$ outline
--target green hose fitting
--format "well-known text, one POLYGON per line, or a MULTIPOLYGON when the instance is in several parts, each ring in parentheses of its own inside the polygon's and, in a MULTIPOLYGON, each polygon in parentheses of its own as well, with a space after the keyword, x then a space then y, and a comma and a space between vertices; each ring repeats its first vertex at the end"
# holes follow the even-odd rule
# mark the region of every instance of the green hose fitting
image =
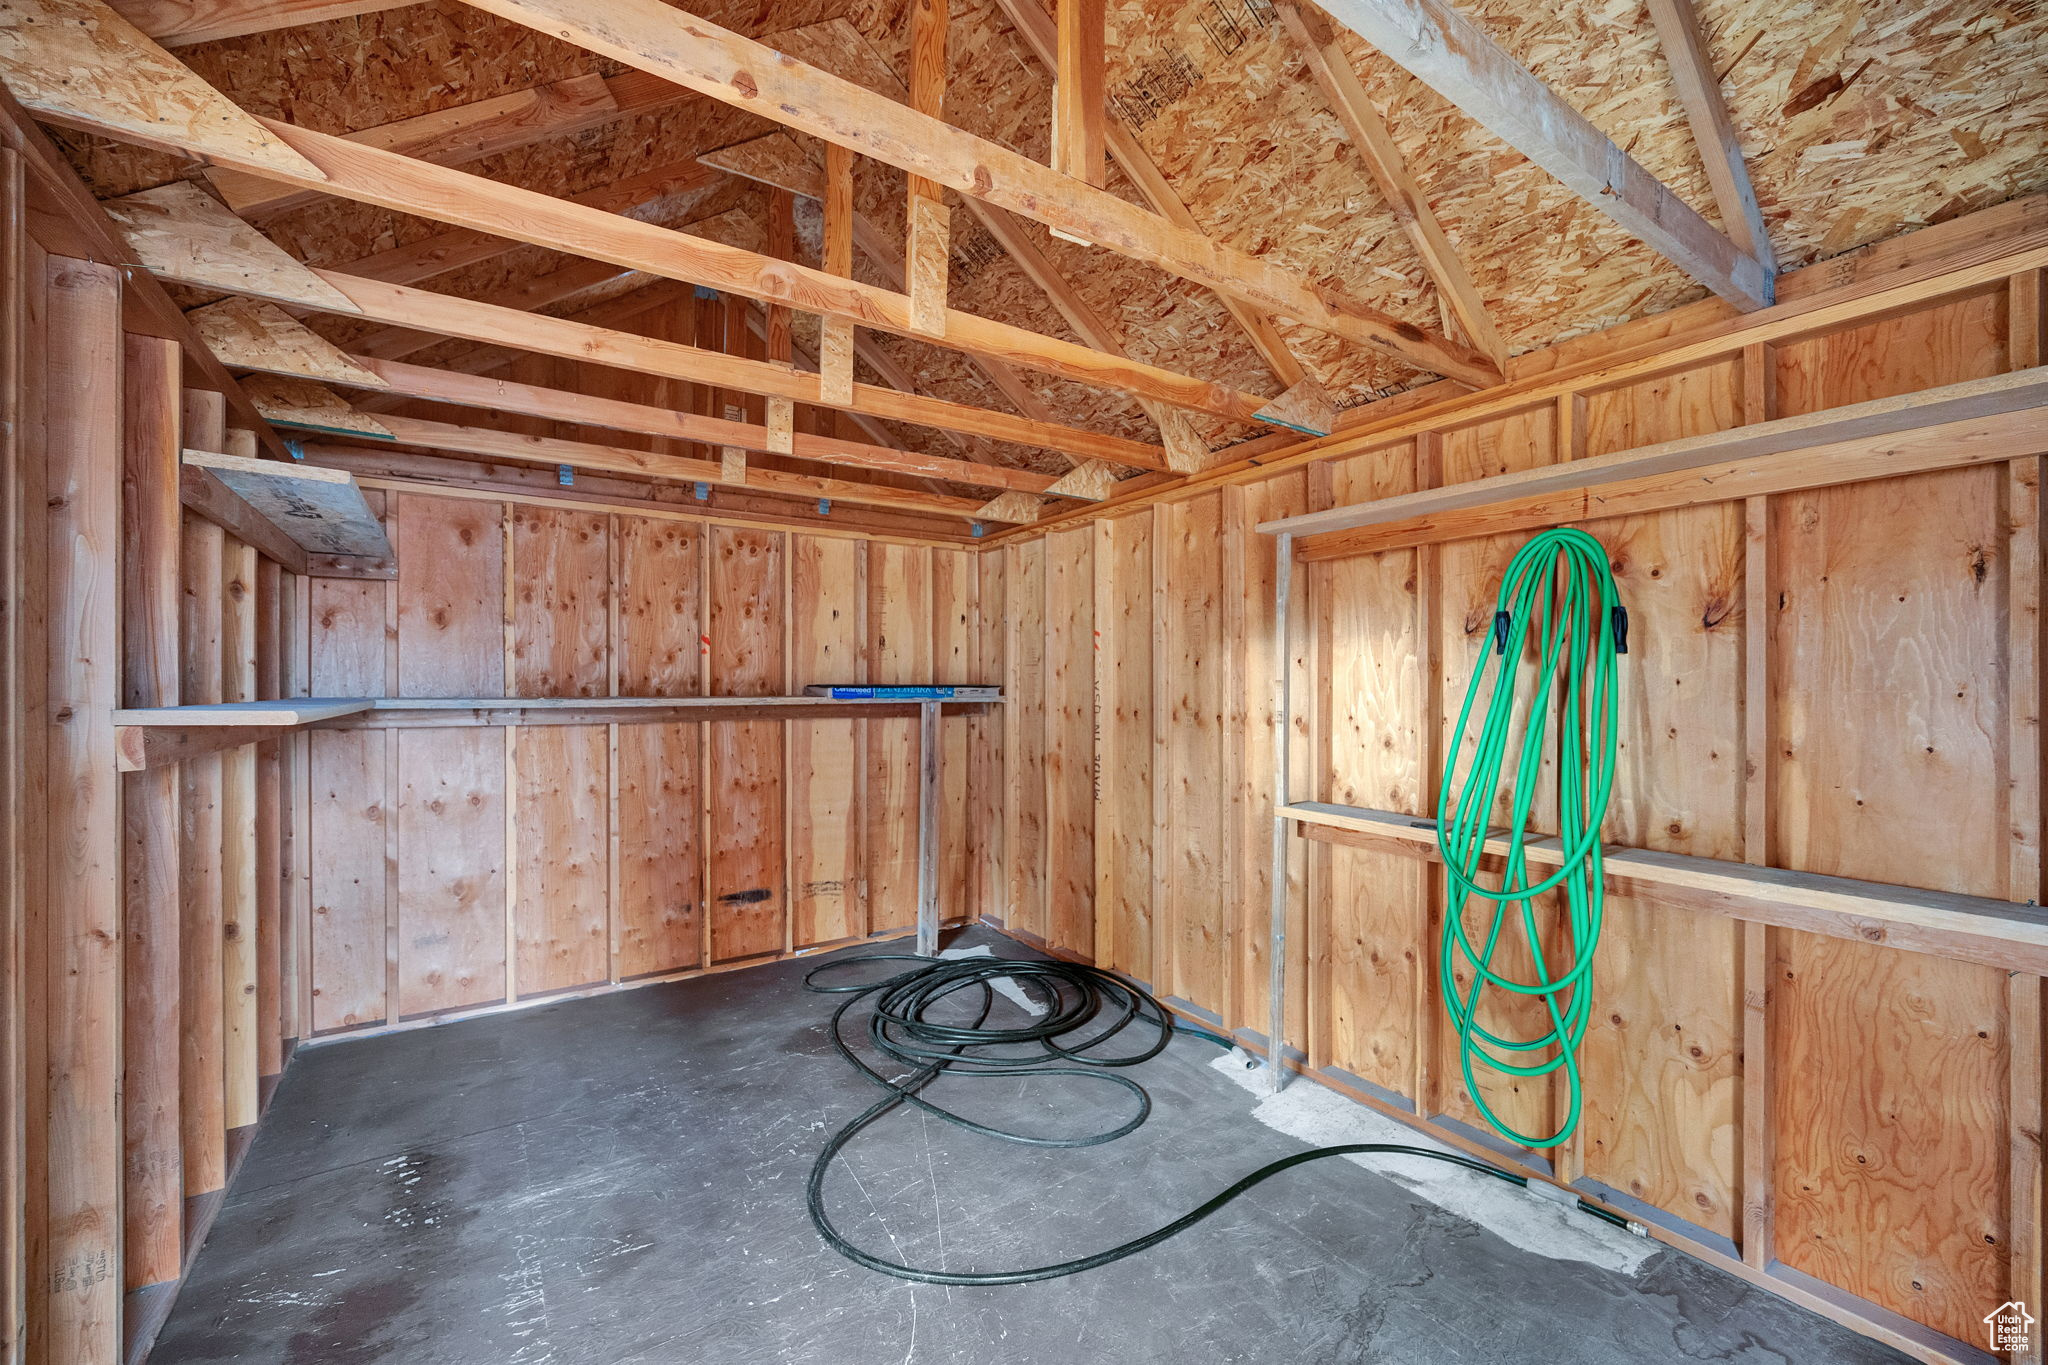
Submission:
POLYGON ((1619 706, 1616 655, 1626 651, 1626 620, 1604 547, 1586 532, 1562 527, 1535 536, 1514 556, 1502 579, 1494 622, 1461 708, 1441 784, 1436 834, 1450 883, 1439 962, 1442 997, 1459 1038, 1464 1084, 1478 1110, 1500 1135, 1526 1148, 1552 1148, 1568 1140, 1580 1121, 1583 1093, 1577 1053, 1591 1015, 1593 964, 1605 913, 1601 829, 1614 784, 1619 706), (1548 1135, 1525 1134, 1505 1123, 1483 1096, 1475 1078, 1475 1062, 1511 1076, 1541 1077, 1563 1070, 1570 1104, 1562 1122, 1548 1135), (1559 866, 1539 878, 1529 866, 1530 821, 1554 720, 1559 866), (1530 1038, 1506 1038, 1477 1023, 1481 997, 1489 990, 1540 1001, 1548 1026, 1530 1038), (1516 750, 1506 828, 1494 837, 1504 865, 1498 886, 1481 886, 1478 877, 1509 748, 1516 750), (1493 964, 1510 919, 1520 923, 1533 965, 1534 981, 1514 980, 1493 964), (1546 944, 1533 899, 1554 891, 1563 897, 1566 933, 1562 941, 1546 944), (1484 690, 1488 702, 1462 783, 1457 777, 1474 705, 1484 690), (1526 680, 1534 693, 1518 708, 1519 672, 1533 627, 1539 662, 1526 680), (1464 921, 1474 899, 1492 911, 1476 944, 1464 921), (1456 976, 1461 962, 1471 977, 1461 989, 1456 976))

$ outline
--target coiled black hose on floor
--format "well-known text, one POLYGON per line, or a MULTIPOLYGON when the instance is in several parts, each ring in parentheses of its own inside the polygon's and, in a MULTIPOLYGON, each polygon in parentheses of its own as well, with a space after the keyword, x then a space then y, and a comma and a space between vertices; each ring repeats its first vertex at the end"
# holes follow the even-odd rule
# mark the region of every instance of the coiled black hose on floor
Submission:
MULTIPOLYGON (((1527 1188, 1527 1178, 1461 1155, 1401 1144, 1343 1144, 1304 1151, 1261 1167, 1186 1214, 1140 1237, 1082 1257, 1028 1269, 963 1273, 890 1262, 855 1245, 834 1227, 824 1207, 824 1184, 831 1166, 853 1137, 906 1104, 976 1134, 1027 1145, 1065 1149, 1099 1145, 1134 1132, 1150 1114, 1150 1098, 1139 1083, 1116 1072, 1157 1057, 1177 1030, 1231 1046, 1230 1040, 1179 1024, 1148 992, 1104 970, 1060 961, 977 957, 942 960, 899 954, 846 958, 823 964, 804 977, 807 991, 847 996, 831 1017, 831 1038, 844 1059, 886 1092, 883 1098, 835 1132, 815 1161, 807 1185, 808 1214, 826 1244, 861 1265, 905 1280, 955 1286, 1009 1285, 1058 1278, 1107 1265, 1151 1248, 1195 1225, 1259 1184, 1293 1167, 1331 1157, 1370 1154, 1401 1155, 1441 1161, 1527 1188), (925 1098, 921 1092, 938 1076, 1015 1076, 1072 1076, 1115 1085, 1131 1093, 1132 1113, 1122 1123, 1099 1133, 1069 1137, 1043 1137, 1000 1129, 967 1118, 925 1098), (861 1005, 867 1004, 866 1040, 876 1051, 913 1069, 893 1081, 866 1063, 847 1042, 842 1022, 861 1005), (1008 981, 1045 1008, 1025 1025, 990 1027, 996 981, 1008 981), (879 980, 840 986, 818 980, 833 971, 878 961, 919 964, 879 980), (937 1006, 966 992, 972 1023, 947 1023, 933 1016, 937 1006), (1135 1050, 1104 1050, 1134 1023, 1144 1023, 1156 1034, 1135 1050)), ((1580 1200, 1577 1207, 1621 1227, 1627 1222, 1580 1200)))

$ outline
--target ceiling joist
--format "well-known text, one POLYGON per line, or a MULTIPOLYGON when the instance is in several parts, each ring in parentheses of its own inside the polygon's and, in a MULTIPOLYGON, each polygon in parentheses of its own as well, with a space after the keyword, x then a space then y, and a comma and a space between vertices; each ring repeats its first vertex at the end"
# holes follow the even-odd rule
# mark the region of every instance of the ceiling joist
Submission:
MULTIPOLYGON (((53 121, 268 174, 284 182, 729 292, 914 336, 910 299, 900 294, 440 166, 267 119, 255 124, 299 160, 297 164, 251 144, 240 111, 97 0, 17 0, 9 12, 31 21, 0 29, 0 71, 33 111, 53 121), (183 117, 191 105, 217 99, 238 117, 225 135, 217 135, 211 120, 183 117), (117 27, 125 31, 86 47, 50 32, 74 25, 102 35, 117 27), (136 66, 149 66, 157 88, 145 96, 129 90, 136 66), (157 119, 160 109, 182 115, 157 119)), ((1263 404, 1255 397, 1153 366, 1127 361, 1014 327, 948 309, 941 345, 1236 420, 1247 420, 1263 404)))
POLYGON ((417 0, 114 0, 114 9, 164 47, 171 48, 351 17, 404 6, 417 0))
POLYGON ((1338 23, 1347 27, 1683 272, 1739 308, 1751 311, 1772 303, 1774 269, 1718 231, 1491 38, 1476 22, 1442 0, 1324 0, 1323 9, 1338 23))
POLYGON ((1648 0, 1648 6, 1675 85, 1693 133, 1725 230, 1738 247, 1775 273, 1775 255, 1714 68, 1706 54, 1704 37, 1692 0, 1648 0))
MULTIPOLYGON (((1473 349, 1393 318, 1359 301, 1318 288, 1276 265, 1236 250, 987 140, 656 0, 616 0, 599 8, 571 0, 465 0, 485 10, 824 139, 1192 281, 1219 290, 1344 339, 1384 352, 1420 369, 1487 386, 1501 379, 1497 366, 1473 349)), ((953 322, 964 315, 950 313, 946 340, 958 345, 953 322)))
MULTIPOLYGON (((179 220, 152 213, 149 233, 130 236, 130 244, 144 265, 167 280, 431 332, 681 380, 824 406, 817 377, 779 366, 571 320, 541 316, 473 300, 306 267, 292 260, 289 272, 230 234, 202 221, 192 226, 190 236, 178 233, 179 220)), ((855 385, 852 410, 875 418, 903 421, 1059 451, 1075 459, 1100 458, 1147 469, 1165 469, 1165 451, 1139 442, 865 385, 855 385)), ((200 193, 215 216, 235 221, 217 203, 200 193)))

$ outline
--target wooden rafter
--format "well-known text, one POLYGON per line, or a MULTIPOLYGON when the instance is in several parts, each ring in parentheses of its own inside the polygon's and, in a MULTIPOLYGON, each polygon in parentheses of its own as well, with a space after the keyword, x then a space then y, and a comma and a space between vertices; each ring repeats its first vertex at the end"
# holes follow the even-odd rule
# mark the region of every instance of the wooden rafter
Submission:
POLYGON ((1715 71, 1706 53, 1704 36, 1692 0, 1648 0, 1648 6, 1682 106, 1688 117, 1725 230, 1737 246, 1775 272, 1775 255, 1715 71))
MULTIPOLYGON (((1105 113, 1105 132, 1108 149, 1147 205, 1156 213, 1186 230, 1199 233, 1203 230, 1174 188, 1126 125, 1105 113)), ((1212 291, 1233 317, 1279 382, 1289 388, 1304 379, 1305 373, 1269 318, 1228 291, 1212 291)), ((1057 70, 1055 25, 1038 0, 997 0, 1004 13, 1042 66, 1050 73, 1057 70)))
MULTIPOLYGON (((624 270, 608 263, 578 260, 547 274, 521 280, 488 296, 484 301, 503 308, 531 311, 551 306, 572 305, 599 293, 611 291, 622 283, 645 278, 640 272, 624 270)), ((371 334, 355 343, 354 349, 367 356, 400 359, 445 340, 443 335, 394 325, 371 334)))
MULTIPOLYGON (((1391 318, 1357 300, 1334 295, 1273 264, 1240 252, 1000 146, 655 0, 616 0, 598 8, 570 0, 466 0, 494 14, 578 44, 733 105, 823 138, 1206 286, 1225 291, 1310 326, 1392 355, 1417 368, 1483 385, 1499 382, 1498 368, 1471 348, 1391 318)), ((949 313, 947 341, 956 341, 953 318, 949 313)))
MULTIPOLYGON (((42 41, 47 24, 0 31, 13 37, 0 50, 32 99, 35 112, 51 120, 270 174, 286 182, 635 269, 765 301, 785 301, 806 311, 844 315, 863 325, 914 336, 909 299, 891 291, 833 277, 824 272, 569 203, 549 196, 271 120, 256 122, 314 169, 276 168, 250 150, 244 136, 217 137, 207 122, 178 119, 154 128, 99 92, 107 84, 122 84, 125 63, 151 60, 158 68, 176 63, 97 0, 20 0, 30 12, 81 10, 127 30, 117 41, 81 52, 72 44, 42 41), (90 61, 89 80, 73 74, 78 61, 90 61)), ((1066 377, 1242 421, 1261 406, 1252 396, 1154 366, 1114 359, 1090 349, 949 309, 942 344, 952 349, 1021 363, 1066 377)), ((162 71, 177 108, 218 96, 190 70, 162 71)))
POLYGON ((1707 222, 1490 37, 1477 23, 1443 0, 1324 0, 1324 10, 1338 23, 1359 34, 1388 57, 1688 275, 1738 307, 1752 310, 1772 303, 1774 271, 1707 222))
POLYGON ((983 504, 976 499, 934 494, 750 466, 737 478, 728 478, 720 462, 584 442, 467 427, 421 419, 391 417, 386 422, 398 444, 491 458, 557 464, 600 472, 634 474, 683 482, 705 482, 805 498, 818 498, 961 518, 981 518, 983 504))
POLYGON ((401 7, 417 0, 113 0, 115 9, 164 47, 171 48, 301 26, 401 7))
POLYGON ((1327 20, 1312 5, 1281 0, 1279 12, 1306 65, 1411 243, 1467 340, 1500 363, 1505 361, 1507 351, 1466 268, 1447 238, 1327 20))
MULTIPOLYGON (((852 153, 843 147, 828 144, 820 198, 823 209, 822 266, 834 276, 851 277, 856 219, 852 178, 852 153)), ((853 322, 843 318, 821 318, 819 362, 821 392, 830 402, 851 403, 853 393, 856 334, 853 322)))
MULTIPOLYGON (((215 233, 206 234, 204 250, 178 238, 167 221, 149 237, 130 240, 141 263, 162 277, 199 287, 269 298, 276 302, 331 312, 656 375, 825 406, 815 378, 769 364, 566 319, 541 316, 449 295, 298 266, 293 274, 251 267, 252 254, 215 233)), ((1135 441, 865 385, 856 385, 852 409, 872 417, 937 427, 1146 468, 1164 468, 1164 451, 1135 441)))
MULTIPOLYGON (((411 284, 446 272, 492 260, 526 244, 506 237, 472 229, 455 228, 340 264, 336 268, 361 277, 411 284)), ((718 172, 694 158, 660 165, 573 197, 570 202, 605 212, 631 216, 651 205, 707 186, 720 179, 718 172)))

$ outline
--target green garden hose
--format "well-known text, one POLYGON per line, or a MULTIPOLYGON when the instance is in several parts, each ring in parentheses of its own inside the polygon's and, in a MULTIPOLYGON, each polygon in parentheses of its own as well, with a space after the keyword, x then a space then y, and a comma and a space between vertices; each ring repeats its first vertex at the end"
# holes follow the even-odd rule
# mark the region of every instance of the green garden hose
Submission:
POLYGON ((1440 788, 1437 837, 1450 882, 1439 964, 1444 1002, 1459 1037, 1464 1084, 1476 1107, 1498 1133, 1525 1148, 1551 1148, 1567 1140, 1579 1124, 1583 1096, 1577 1053, 1591 1014, 1593 965, 1605 911, 1601 828, 1614 784, 1618 713, 1617 654, 1626 652, 1626 622, 1604 547, 1584 531, 1557 528, 1534 537, 1516 554, 1502 577, 1492 631, 1464 699, 1440 788), (1517 1078, 1564 1073, 1569 1101, 1565 1117, 1548 1136, 1523 1133, 1506 1123, 1484 1097, 1475 1077, 1475 1062, 1517 1078), (1554 722, 1558 867, 1540 878, 1529 867, 1530 824, 1554 722), (1487 990, 1540 1001, 1547 1026, 1528 1037, 1504 1037, 1477 1022, 1487 990), (1509 749, 1516 750, 1506 829, 1492 831, 1504 866, 1497 886, 1480 885, 1479 875, 1509 749), (1511 920, 1518 922, 1527 942, 1534 980, 1515 980, 1493 964, 1511 920), (1546 942, 1534 897, 1560 892, 1564 909, 1563 936, 1546 942), (1462 783, 1457 776, 1474 705, 1484 691, 1488 701, 1462 783), (1476 944, 1464 921, 1474 900, 1492 912, 1476 944), (1539 662, 1526 680, 1520 667, 1533 628, 1539 662), (1525 680, 1534 690, 1526 699, 1517 696, 1525 680))

